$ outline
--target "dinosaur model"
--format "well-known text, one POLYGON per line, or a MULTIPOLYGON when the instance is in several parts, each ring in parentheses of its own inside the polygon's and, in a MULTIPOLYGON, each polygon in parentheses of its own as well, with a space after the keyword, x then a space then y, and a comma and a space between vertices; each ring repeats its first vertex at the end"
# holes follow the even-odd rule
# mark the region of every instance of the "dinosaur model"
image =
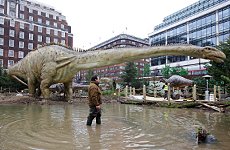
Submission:
POLYGON ((177 75, 173 75, 168 79, 166 79, 166 82, 171 84, 170 85, 170 86, 175 87, 183 87, 188 86, 193 84, 193 81, 185 78, 181 76, 177 75))
POLYGON ((124 48, 101 50, 89 51, 82 53, 68 49, 68 48, 58 45, 50 45, 39 48, 27 54, 24 58, 14 65, 8 68, 8 74, 20 81, 22 81, 17 77, 20 77, 27 81, 28 85, 29 93, 31 96, 35 96, 36 89, 37 87, 45 99, 49 99, 50 95, 50 91, 49 87, 53 84, 58 83, 63 83, 65 87, 65 94, 68 101, 72 98, 72 80, 75 75, 78 71, 83 70, 122 63, 135 60, 165 55, 186 55, 200 58, 209 59, 218 62, 223 62, 223 59, 226 57, 224 53, 215 48, 211 47, 202 47, 190 45, 171 45, 151 47, 146 47, 124 48))

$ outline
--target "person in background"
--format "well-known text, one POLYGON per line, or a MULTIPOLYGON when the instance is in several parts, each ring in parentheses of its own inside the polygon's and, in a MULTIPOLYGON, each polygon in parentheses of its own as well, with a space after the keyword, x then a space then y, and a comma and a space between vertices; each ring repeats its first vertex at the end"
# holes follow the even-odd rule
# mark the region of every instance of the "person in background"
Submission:
POLYGON ((91 79, 91 80, 88 90, 88 100, 89 110, 89 114, 87 118, 87 125, 90 126, 91 126, 93 120, 96 116, 96 124, 101 124, 101 106, 102 102, 101 97, 101 91, 99 87, 99 79, 97 75, 94 75, 91 79))
POLYGON ((164 84, 162 88, 163 88, 164 92, 164 99, 166 99, 167 101, 168 97, 168 88, 169 90, 167 82, 164 82, 164 84))

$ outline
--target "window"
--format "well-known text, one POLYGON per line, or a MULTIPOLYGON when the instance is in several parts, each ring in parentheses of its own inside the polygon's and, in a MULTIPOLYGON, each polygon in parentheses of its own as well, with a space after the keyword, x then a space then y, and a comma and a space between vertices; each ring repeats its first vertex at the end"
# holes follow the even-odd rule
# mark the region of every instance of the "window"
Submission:
POLYGON ((58 31, 56 30, 54 30, 54 35, 57 36, 58 35, 58 31))
POLYGON ((61 25, 61 29, 64 29, 64 25, 62 23, 61 25))
POLYGON ((4 39, 2 38, 0 38, 0 45, 3 45, 4 43, 4 39))
POLYGON ((19 38, 24 39, 24 32, 20 32, 19 34, 19 38))
POLYGON ((40 35, 38 35, 38 42, 42 42, 42 36, 40 35))
POLYGON ((4 9, 2 8, 0 8, 0 13, 4 14, 4 9))
POLYGON ((29 33, 29 40, 33 40, 33 34, 31 33, 29 33))
POLYGON ((29 25, 29 30, 32 31, 34 30, 34 25, 30 24, 29 25))
POLYGON ((0 24, 4 24, 4 18, 0 18, 0 24))
POLYGON ((11 40, 9 40, 9 45, 10 47, 14 47, 14 40, 9 39, 11 40))
POLYGON ((4 5, 5 0, 0 0, 0 5, 4 5))
POLYGON ((57 27, 57 23, 55 21, 54 23, 54 27, 57 27))
POLYGON ((46 43, 50 43, 50 37, 46 37, 46 43))
POLYGON ((54 38, 54 43, 58 43, 58 39, 56 38, 54 38))
POLYGON ((42 23, 42 19, 40 18, 38 18, 38 23, 42 23))
POLYGON ((33 13, 33 9, 29 8, 29 13, 33 13))
POLYGON ((0 56, 3 56, 3 49, 0 49, 0 56))
POLYGON ((61 40, 61 44, 64 45, 65 45, 65 40, 61 40))
POLYGON ((28 48, 29 50, 33 50, 33 43, 28 43, 28 48))
POLYGON ((0 66, 3 67, 3 59, 0 59, 0 66))
POLYGON ((24 5, 20 5, 20 10, 23 11, 24 11, 24 5))
POLYGON ((9 67, 14 65, 14 60, 8 60, 8 67, 9 67))
POLYGON ((18 54, 18 58, 24 58, 24 52, 23 51, 19 51, 18 54))
POLYGON ((14 11, 10 11, 9 14, 11 17, 15 17, 16 15, 16 13, 14 11))
POLYGON ((8 57, 14 57, 14 50, 9 50, 8 53, 8 57))
POLYGON ((24 48, 24 42, 20 41, 19 42, 19 48, 24 48))
POLYGON ((38 15, 41 15, 41 11, 38 11, 38 15))
POLYGON ((49 18, 49 14, 47 13, 46 12, 46 17, 49 18))
POLYGON ((24 29, 24 23, 20 23, 20 28, 23 29, 24 29))
POLYGON ((19 18, 20 17, 22 19, 24 19, 24 14, 20 14, 19 18))
POLYGON ((46 25, 50 25, 50 21, 48 20, 46 20, 46 25))
POLYGON ((29 21, 33 21, 33 16, 29 16, 29 21))
POLYGON ((10 25, 11 27, 15 27, 15 21, 14 20, 10 20, 10 25))
POLYGON ((65 37, 65 32, 62 32, 62 37, 65 37))
POLYGON ((38 32, 42 33, 42 27, 40 26, 38 26, 38 32))
POLYGON ((46 34, 50 34, 50 29, 46 28, 46 34))
POLYGON ((4 28, 0 27, 0 35, 4 35, 4 28))

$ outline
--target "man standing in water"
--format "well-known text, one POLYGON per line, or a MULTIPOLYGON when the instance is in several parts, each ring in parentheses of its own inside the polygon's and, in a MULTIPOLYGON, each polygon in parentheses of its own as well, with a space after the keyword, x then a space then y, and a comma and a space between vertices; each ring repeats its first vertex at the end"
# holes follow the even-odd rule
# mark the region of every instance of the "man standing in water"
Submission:
POLYGON ((97 75, 94 75, 91 79, 91 80, 88 90, 88 98, 89 110, 89 114, 87 120, 87 125, 90 126, 91 126, 93 120, 96 116, 96 124, 101 124, 101 106, 102 102, 101 97, 101 91, 99 87, 99 79, 97 75))

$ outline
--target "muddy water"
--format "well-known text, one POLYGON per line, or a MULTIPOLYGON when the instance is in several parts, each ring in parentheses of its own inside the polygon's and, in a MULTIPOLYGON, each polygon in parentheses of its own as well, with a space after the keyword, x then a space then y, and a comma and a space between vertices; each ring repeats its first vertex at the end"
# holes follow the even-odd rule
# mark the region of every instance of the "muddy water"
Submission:
POLYGON ((225 150, 230 149, 230 115, 212 112, 208 112, 199 110, 183 109, 172 109, 136 106, 137 105, 108 104, 104 104, 102 121, 102 125, 96 125, 94 121, 91 127, 86 127, 86 118, 88 114, 88 106, 85 104, 79 104, 77 105, 68 105, 64 106, 60 105, 27 105, 22 105, 0 106, 0 149, 3 150, 58 150, 99 149, 117 150, 118 149, 152 149, 156 150, 187 149, 210 149, 225 150), (218 141, 214 143, 196 145, 194 134, 196 126, 203 126, 215 136, 218 141))

